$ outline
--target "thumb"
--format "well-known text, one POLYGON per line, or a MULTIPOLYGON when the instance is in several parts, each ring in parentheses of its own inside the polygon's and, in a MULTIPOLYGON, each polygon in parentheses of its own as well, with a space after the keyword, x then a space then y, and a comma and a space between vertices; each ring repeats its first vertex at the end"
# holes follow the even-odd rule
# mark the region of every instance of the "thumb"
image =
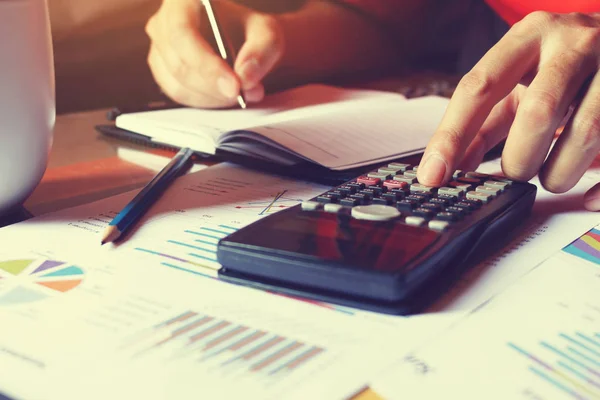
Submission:
POLYGON ((245 41, 238 54, 235 64, 234 69, 240 78, 243 89, 251 89, 259 85, 265 76, 272 71, 282 56, 284 49, 284 41, 282 31, 278 21, 275 17, 268 15, 257 13, 249 13, 245 23, 245 41))
POLYGON ((585 208, 591 211, 600 211, 600 183, 598 183, 588 190, 584 197, 584 204, 585 208))

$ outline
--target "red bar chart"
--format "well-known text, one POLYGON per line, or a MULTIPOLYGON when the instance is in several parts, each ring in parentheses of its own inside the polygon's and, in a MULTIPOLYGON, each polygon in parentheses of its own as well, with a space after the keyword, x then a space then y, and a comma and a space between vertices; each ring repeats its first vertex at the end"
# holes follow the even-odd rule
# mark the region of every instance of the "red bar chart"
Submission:
POLYGON ((325 348, 269 331, 248 326, 212 316, 190 311, 185 311, 133 337, 126 347, 133 350, 134 358, 146 358, 163 357, 170 362, 186 359, 198 364, 210 365, 211 370, 219 369, 226 373, 248 374, 252 375, 261 374, 267 378, 290 373, 309 366, 327 353, 325 348))

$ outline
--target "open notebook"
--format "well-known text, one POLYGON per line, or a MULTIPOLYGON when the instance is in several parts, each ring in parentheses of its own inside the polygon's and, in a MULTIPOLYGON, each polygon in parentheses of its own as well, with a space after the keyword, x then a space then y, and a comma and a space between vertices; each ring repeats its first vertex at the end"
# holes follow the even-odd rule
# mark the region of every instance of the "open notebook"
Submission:
POLYGON ((415 154, 423 150, 441 119, 447 105, 448 99, 433 96, 408 100, 401 95, 382 91, 344 89, 323 85, 307 85, 268 96, 261 104, 245 109, 208 110, 189 108, 182 108, 131 113, 118 116, 115 124, 119 128, 150 137, 154 141, 180 147, 189 147, 201 153, 214 154, 220 150, 268 162, 291 166, 308 161, 333 170, 346 170, 415 154))

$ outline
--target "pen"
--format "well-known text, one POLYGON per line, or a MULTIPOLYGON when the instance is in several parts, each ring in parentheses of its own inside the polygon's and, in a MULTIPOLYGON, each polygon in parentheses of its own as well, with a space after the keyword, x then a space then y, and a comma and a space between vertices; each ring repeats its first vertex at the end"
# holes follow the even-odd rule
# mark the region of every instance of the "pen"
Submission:
MULTIPOLYGON (((221 27, 211 3, 210 0, 201 0, 206 12, 218 50, 223 60, 225 60, 232 69, 234 65, 235 55, 234 48, 222 33, 221 27)), ((241 93, 237 96, 237 100, 241 108, 246 109, 246 101, 241 93)))
POLYGON ((160 195, 168 185, 171 182, 185 169, 194 153, 190 148, 182 148, 160 172, 131 200, 109 224, 104 233, 101 244, 115 241, 138 221, 144 213, 160 195))

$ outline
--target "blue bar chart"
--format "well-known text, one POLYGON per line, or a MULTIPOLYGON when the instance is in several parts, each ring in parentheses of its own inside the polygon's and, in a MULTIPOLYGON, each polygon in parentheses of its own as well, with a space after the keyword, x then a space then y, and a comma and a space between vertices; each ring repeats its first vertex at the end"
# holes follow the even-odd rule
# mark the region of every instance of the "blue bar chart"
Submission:
POLYGON ((159 260, 161 265, 167 267, 209 277, 215 277, 209 271, 216 271, 221 266, 218 262, 216 253, 219 240, 236 231, 237 228, 223 224, 217 225, 204 224, 202 227, 186 229, 175 238, 165 240, 159 248, 135 247, 135 251, 141 252, 155 256, 159 260))
POLYGON ((570 334, 560 333, 554 341, 540 341, 536 350, 528 350, 515 343, 509 342, 507 346, 528 359, 531 363, 528 369, 537 377, 560 392, 576 399, 585 399, 600 398, 600 332, 592 333, 575 332, 570 334))

